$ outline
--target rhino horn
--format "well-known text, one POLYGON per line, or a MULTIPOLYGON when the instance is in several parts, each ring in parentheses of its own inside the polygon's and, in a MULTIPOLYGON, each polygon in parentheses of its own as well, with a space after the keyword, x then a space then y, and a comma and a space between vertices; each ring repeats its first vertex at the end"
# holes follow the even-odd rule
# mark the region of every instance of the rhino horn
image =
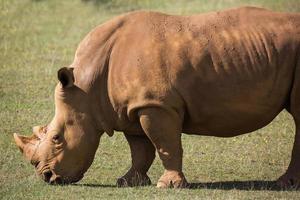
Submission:
POLYGON ((35 150, 35 148, 34 148, 38 138, 34 135, 30 137, 22 136, 16 133, 13 134, 17 147, 18 146, 20 150, 24 155, 27 158, 25 159, 31 160, 32 158, 32 156, 35 150))
POLYGON ((24 136, 22 136, 16 133, 13 134, 14 138, 14 141, 15 139, 16 144, 19 148, 22 153, 27 142, 27 138, 24 136))

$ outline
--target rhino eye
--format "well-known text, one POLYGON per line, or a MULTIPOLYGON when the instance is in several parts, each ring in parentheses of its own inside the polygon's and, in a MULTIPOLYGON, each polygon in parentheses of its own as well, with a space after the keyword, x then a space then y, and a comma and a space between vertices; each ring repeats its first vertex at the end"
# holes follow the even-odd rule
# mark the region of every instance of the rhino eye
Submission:
POLYGON ((73 125, 74 123, 74 121, 72 120, 68 120, 67 123, 67 125, 73 125))

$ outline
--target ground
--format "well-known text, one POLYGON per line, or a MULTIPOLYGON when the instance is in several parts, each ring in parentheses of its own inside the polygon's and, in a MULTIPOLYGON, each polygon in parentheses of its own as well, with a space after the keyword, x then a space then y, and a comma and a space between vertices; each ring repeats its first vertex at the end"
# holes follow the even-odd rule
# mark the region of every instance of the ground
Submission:
MULTIPOLYGON (((183 136, 184 160, 183 168, 189 182, 193 183, 193 189, 172 190, 174 189, 160 190, 154 186, 133 188, 116 188, 115 183, 117 178, 125 173, 130 165, 130 159, 129 148, 122 134, 117 132, 112 138, 104 136, 101 141, 94 163, 80 182, 74 185, 62 186, 51 186, 41 181, 35 174, 31 165, 23 159, 13 141, 12 133, 16 132, 29 135, 33 125, 44 124, 51 120, 54 111, 53 94, 56 83, 56 70, 71 63, 76 47, 85 34, 95 26, 123 12, 140 9, 147 9, 163 11, 168 13, 184 15, 217 10, 244 5, 255 5, 280 11, 299 12, 300 8, 299 0, 203 0, 130 0, 126 1, 116 0, 87 0, 83 1, 61 0, 0 0, 0 177, 0 199, 142 199, 300 199, 300 191, 290 190, 279 190, 274 186, 274 182, 287 168, 290 158, 294 134, 294 125, 292 119, 287 112, 283 112, 268 126, 250 134, 232 138, 219 138, 199 136, 183 136)), ((163 170, 158 157, 148 173, 155 184, 163 170)))

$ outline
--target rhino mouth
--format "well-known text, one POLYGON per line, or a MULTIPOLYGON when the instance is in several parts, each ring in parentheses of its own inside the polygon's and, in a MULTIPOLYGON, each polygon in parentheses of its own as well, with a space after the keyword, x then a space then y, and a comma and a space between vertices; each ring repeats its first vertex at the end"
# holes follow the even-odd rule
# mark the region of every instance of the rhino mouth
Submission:
POLYGON ((52 171, 50 170, 45 170, 42 174, 42 178, 45 182, 50 183, 51 183, 51 179, 53 175, 52 171))
POLYGON ((58 176, 57 176, 50 170, 45 170, 42 174, 42 179, 46 182, 50 184, 63 184, 63 183, 62 179, 58 176))
POLYGON ((80 181, 83 177, 85 175, 81 174, 78 176, 73 178, 69 177, 62 177, 58 175, 57 175, 51 170, 46 170, 42 172, 42 176, 41 176, 43 180, 47 183, 51 184, 52 185, 62 185, 71 184, 80 181))

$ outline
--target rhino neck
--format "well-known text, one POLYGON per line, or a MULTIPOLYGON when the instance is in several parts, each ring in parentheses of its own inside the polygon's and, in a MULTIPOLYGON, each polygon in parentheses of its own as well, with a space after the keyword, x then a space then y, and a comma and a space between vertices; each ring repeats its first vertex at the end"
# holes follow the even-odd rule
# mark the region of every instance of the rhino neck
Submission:
POLYGON ((89 95, 89 103, 91 106, 92 114, 98 126, 110 135, 112 135, 115 125, 116 116, 109 97, 107 88, 108 72, 109 62, 111 51, 117 38, 119 33, 123 26, 126 18, 122 16, 109 21, 104 24, 97 27, 86 36, 79 45, 76 51, 74 62, 71 66, 74 67, 75 84, 83 90, 89 95))
POLYGON ((87 69, 77 68, 74 69, 75 84, 84 91, 85 91, 88 97, 86 101, 81 103, 89 104, 90 108, 91 115, 100 132, 101 131, 105 131, 110 137, 113 133, 114 127, 114 120, 116 115, 111 104, 108 94, 107 85, 107 77, 108 67, 106 63, 100 68, 98 67, 90 68, 87 74, 87 69))
POLYGON ((110 101, 107 88, 108 70, 108 61, 111 50, 111 45, 107 45, 101 52, 101 57, 97 57, 97 62, 84 62, 81 60, 80 64, 71 65, 76 67, 74 67, 74 72, 75 84, 80 88, 87 93, 88 97, 88 102, 84 102, 89 104, 91 108, 91 114, 95 121, 99 130, 105 131, 110 137, 113 133, 114 127, 114 123, 116 118, 116 114, 113 109, 112 105, 110 101))
POLYGON ((92 107, 93 115, 98 123, 109 136, 112 136, 115 128, 115 123, 117 120, 117 114, 114 110, 109 97, 108 92, 107 85, 108 73, 108 69, 106 69, 99 77, 99 78, 89 92, 89 94, 91 98, 91 103, 92 107))

